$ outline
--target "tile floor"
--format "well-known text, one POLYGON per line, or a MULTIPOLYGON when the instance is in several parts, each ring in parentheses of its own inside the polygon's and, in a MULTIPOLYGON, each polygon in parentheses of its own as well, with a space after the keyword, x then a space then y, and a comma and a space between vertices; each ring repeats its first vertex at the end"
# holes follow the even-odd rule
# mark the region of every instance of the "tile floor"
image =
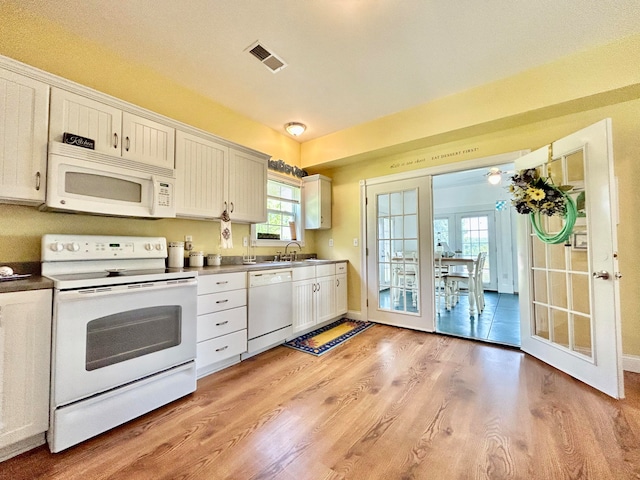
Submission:
MULTIPOLYGON (((518 295, 506 294, 499 294, 495 292, 485 291, 485 308, 483 312, 473 318, 469 318, 468 305, 468 297, 461 296, 458 304, 449 311, 444 308, 444 300, 442 303, 440 312, 436 319, 436 332, 495 343, 520 347, 520 329, 518 295)), ((380 292, 380 307, 385 308, 390 308, 389 290, 380 292)), ((399 302, 393 306, 393 310, 404 311, 404 299, 400 297, 399 302)), ((407 312, 415 311, 411 303, 411 293, 407 292, 407 312)))
POLYGON ((468 309, 468 297, 462 296, 458 304, 449 311, 442 307, 436 321, 436 332, 448 334, 514 346, 520 346, 520 329, 518 295, 500 294, 493 292, 485 292, 485 308, 482 313, 470 319, 468 309))

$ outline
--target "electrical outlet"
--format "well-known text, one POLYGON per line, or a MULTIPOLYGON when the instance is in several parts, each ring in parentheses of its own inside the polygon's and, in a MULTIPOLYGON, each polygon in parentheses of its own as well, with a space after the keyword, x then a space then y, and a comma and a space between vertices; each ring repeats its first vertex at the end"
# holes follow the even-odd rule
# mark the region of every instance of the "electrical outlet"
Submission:
POLYGON ((358 247, 358 238, 353 238, 353 245, 354 247, 358 247))
POLYGON ((329 239, 329 247, 333 247, 334 245, 333 239, 329 239))
POLYGON ((190 235, 185 235, 185 242, 184 249, 187 251, 191 251, 193 248, 193 237, 190 235))

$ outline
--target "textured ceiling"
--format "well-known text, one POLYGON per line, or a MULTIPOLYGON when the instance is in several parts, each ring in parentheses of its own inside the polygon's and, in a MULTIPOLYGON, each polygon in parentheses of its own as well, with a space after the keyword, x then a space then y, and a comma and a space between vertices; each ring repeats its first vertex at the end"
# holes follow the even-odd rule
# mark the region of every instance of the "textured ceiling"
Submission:
POLYGON ((640 32, 640 2, 636 0, 484 0, 393 0, 110 0, 17 0, 19 7, 47 18, 84 37, 91 39, 132 61, 147 66, 237 112, 284 133, 283 124, 294 120, 308 124, 308 131, 299 138, 300 142, 353 126, 532 68, 564 56, 640 32), (274 74, 245 50, 259 40, 289 66, 274 74))

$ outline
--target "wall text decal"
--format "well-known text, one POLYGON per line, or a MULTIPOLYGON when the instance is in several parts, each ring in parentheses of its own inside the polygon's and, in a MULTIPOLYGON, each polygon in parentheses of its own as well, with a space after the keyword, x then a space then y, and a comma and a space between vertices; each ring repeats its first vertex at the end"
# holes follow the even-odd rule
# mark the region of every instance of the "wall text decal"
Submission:
POLYGON ((268 162, 268 167, 269 169, 295 176, 299 178, 303 177, 308 176, 308 172, 297 167, 286 164, 283 160, 271 160, 271 158, 268 162))
MULTIPOLYGON (((430 158, 431 161, 438 160, 458 156, 465 155, 479 151, 479 147, 470 147, 459 150, 436 155, 432 155, 430 158)), ((390 165, 390 169, 395 169, 403 167, 407 167, 416 166, 427 162, 427 158, 424 156, 418 158, 406 160, 398 161, 395 162, 390 165)))

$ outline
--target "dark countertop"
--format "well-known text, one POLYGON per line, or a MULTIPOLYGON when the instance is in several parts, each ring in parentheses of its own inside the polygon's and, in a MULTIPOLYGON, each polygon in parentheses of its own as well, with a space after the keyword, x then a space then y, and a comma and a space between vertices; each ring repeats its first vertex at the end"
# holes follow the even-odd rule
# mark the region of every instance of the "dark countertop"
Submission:
POLYGON ((45 277, 37 275, 32 275, 32 276, 24 279, 0 281, 0 294, 3 293, 23 291, 46 289, 50 289, 53 288, 53 281, 45 277))
MULTIPOLYGON (((347 262, 347 260, 303 260, 292 262, 261 262, 249 265, 241 264, 233 264, 217 266, 193 267, 186 267, 182 269, 171 269, 169 270, 197 271, 199 275, 207 275, 240 272, 256 271, 278 269, 293 268, 323 264, 347 262)), ((53 281, 45 277, 40 276, 39 273, 24 279, 10 280, 0 281, 0 293, 47 289, 53 288, 53 281)), ((29 273, 31 269, 19 268, 25 266, 20 264, 12 264, 16 273, 29 273)))
POLYGON ((243 264, 232 264, 217 266, 193 267, 186 267, 179 270, 188 271, 197 271, 199 275, 205 275, 229 273, 267 270, 293 268, 326 264, 349 262, 346 260, 301 260, 303 261, 285 262, 262 262, 247 265, 243 264))

